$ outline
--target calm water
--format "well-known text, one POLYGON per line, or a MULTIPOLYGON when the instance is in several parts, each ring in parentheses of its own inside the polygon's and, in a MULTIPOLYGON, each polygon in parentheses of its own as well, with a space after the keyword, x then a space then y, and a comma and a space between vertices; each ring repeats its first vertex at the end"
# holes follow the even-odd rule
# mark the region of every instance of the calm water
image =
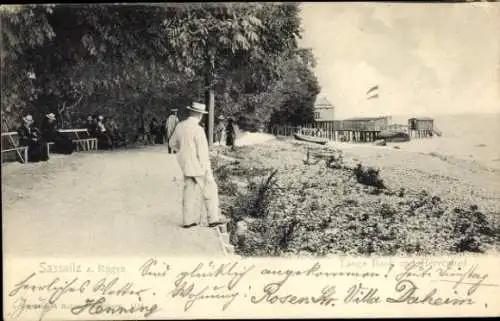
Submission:
MULTIPOLYGON (((500 168, 500 113, 495 114, 474 114, 452 115, 428 115, 434 118, 436 127, 443 132, 443 136, 426 139, 415 139, 410 142, 399 144, 402 149, 419 152, 440 154, 475 160, 491 167, 500 168)), ((393 123, 407 124, 407 121, 410 116, 393 116, 393 123)))

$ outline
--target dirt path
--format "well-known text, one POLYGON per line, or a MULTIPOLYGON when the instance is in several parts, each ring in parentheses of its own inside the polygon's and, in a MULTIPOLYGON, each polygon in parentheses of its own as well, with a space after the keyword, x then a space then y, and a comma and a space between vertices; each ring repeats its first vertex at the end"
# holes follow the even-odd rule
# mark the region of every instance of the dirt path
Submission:
POLYGON ((75 153, 69 156, 53 155, 48 163, 26 164, 9 163, 2 167, 3 227, 4 255, 57 257, 66 256, 94 256, 202 255, 223 255, 215 230, 202 227, 186 230, 180 227, 182 220, 181 207, 182 177, 177 163, 173 155, 168 155, 163 145, 147 148, 122 151, 87 153, 75 153))

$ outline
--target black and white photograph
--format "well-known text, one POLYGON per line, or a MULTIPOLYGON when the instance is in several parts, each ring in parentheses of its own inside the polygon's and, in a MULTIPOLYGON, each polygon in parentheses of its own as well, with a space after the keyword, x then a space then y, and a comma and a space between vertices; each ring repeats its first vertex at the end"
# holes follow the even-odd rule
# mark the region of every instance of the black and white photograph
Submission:
MULTIPOLYGON (((459 259, 466 255, 499 256, 500 240, 500 3, 491 1, 446 1, 442 2, 284 2, 210 3, 30 4, 1 6, 1 147, 3 254, 4 258, 47 258, 35 273, 68 272, 73 267, 52 265, 49 259, 161 257, 253 260, 259 258, 303 259, 449 256, 459 259)), ((99 265, 99 273, 114 273, 113 266, 99 265)), ((10 318, 22 320, 21 312, 10 318)), ((130 314, 119 318, 143 317, 130 314)), ((108 314, 99 318, 119 317, 108 314)))

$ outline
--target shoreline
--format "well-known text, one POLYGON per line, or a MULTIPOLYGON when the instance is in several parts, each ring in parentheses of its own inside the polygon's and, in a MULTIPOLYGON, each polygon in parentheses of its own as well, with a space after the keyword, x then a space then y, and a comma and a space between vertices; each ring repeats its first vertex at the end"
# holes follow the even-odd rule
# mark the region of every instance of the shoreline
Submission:
MULTIPOLYGON (((383 229, 391 229, 396 225, 378 217, 385 206, 394 211, 401 222, 397 225, 410 239, 397 241, 403 243, 420 244, 424 255, 448 255, 462 252, 454 252, 446 242, 460 242, 461 234, 456 231, 462 220, 476 220, 475 215, 484 216, 494 229, 500 228, 500 171, 470 160, 409 151, 388 146, 378 146, 365 144, 335 143, 324 146, 288 139, 274 139, 238 147, 235 152, 225 151, 221 153, 230 159, 217 158, 226 165, 236 158, 238 163, 218 180, 223 186, 220 190, 222 207, 230 216, 239 215, 233 208, 246 200, 227 196, 233 188, 245 193, 245 179, 256 177, 258 182, 266 179, 265 169, 278 169, 276 176, 280 187, 284 189, 272 201, 276 219, 264 220, 268 227, 282 220, 293 221, 299 212, 298 220, 324 220, 324 216, 333 216, 329 220, 338 221, 334 223, 320 223, 325 226, 315 232, 301 232, 302 241, 295 240, 291 250, 284 248, 282 255, 304 255, 300 244, 329 235, 337 242, 336 238, 343 237, 349 228, 363 229, 341 242, 352 243, 362 232, 365 225, 375 224, 383 229), (364 168, 374 167, 380 171, 380 177, 388 189, 377 193, 373 188, 354 182, 351 172, 360 162, 364 168), (308 148, 312 154, 331 151, 342 155, 344 169, 327 169, 322 161, 316 165, 304 165, 308 148), (369 220, 376 220, 371 223, 361 223, 360 214, 368 210, 369 220), (302 202, 316 204, 312 210, 303 206, 302 202), (426 244, 426 239, 435 242, 436 250, 426 244), (446 213, 442 221, 432 213, 446 213), (345 219, 360 223, 354 227, 346 223, 345 219), (447 231, 445 236, 436 230, 436 226, 447 231), (334 206, 340 206, 339 211, 333 211, 334 206), (398 191, 404 191, 402 196, 397 197, 398 191), (421 241, 410 240, 415 237, 421 241)), ((242 219, 251 230, 254 240, 248 242, 263 243, 259 239, 266 238, 265 234, 259 235, 259 219, 246 217, 242 219)), ((352 254, 353 247, 346 246, 346 252, 333 243, 333 248, 320 250, 329 255, 352 254)), ((261 256, 265 248, 249 249, 245 244, 238 254, 245 256, 261 256)), ((500 239, 494 237, 485 243, 493 245, 485 253, 500 249, 500 239)), ((379 241, 378 246, 395 249, 394 241, 379 241)), ((324 240, 308 251, 315 251, 331 241, 324 240)), ((415 248, 402 249, 414 256, 415 248)), ((471 232, 470 237, 481 237, 479 232, 471 232)), ((374 241, 378 239, 378 234, 373 234, 374 241)), ((286 226, 276 229, 288 230, 286 226)), ((376 249, 374 255, 381 254, 376 249)), ((368 241, 362 238, 358 242, 368 241)), ((247 203, 247 208, 254 206, 247 203)), ((239 210, 245 212, 245 207, 239 210)))

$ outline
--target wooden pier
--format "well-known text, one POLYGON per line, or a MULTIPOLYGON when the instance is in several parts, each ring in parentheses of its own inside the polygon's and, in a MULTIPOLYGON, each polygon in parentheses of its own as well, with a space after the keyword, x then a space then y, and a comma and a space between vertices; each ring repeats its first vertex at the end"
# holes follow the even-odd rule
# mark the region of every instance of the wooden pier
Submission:
POLYGON ((323 121, 317 121, 313 123, 300 126, 276 125, 272 127, 270 133, 279 136, 291 136, 295 133, 299 133, 309 136, 326 138, 333 141, 350 142, 363 143, 376 141, 382 132, 398 132, 405 133, 414 138, 432 137, 433 135, 440 136, 443 134, 434 126, 434 121, 430 118, 410 118, 407 125, 401 124, 391 124, 391 116, 385 116, 383 117, 368 117, 352 118, 343 120, 323 121))
POLYGON ((299 131, 303 134, 316 137, 322 137, 333 141, 352 142, 374 142, 381 131, 386 129, 389 125, 389 117, 366 117, 364 118, 353 118, 344 120, 324 121, 319 121, 301 126, 294 126, 278 125, 273 127, 271 133, 275 135, 290 136, 299 131))

